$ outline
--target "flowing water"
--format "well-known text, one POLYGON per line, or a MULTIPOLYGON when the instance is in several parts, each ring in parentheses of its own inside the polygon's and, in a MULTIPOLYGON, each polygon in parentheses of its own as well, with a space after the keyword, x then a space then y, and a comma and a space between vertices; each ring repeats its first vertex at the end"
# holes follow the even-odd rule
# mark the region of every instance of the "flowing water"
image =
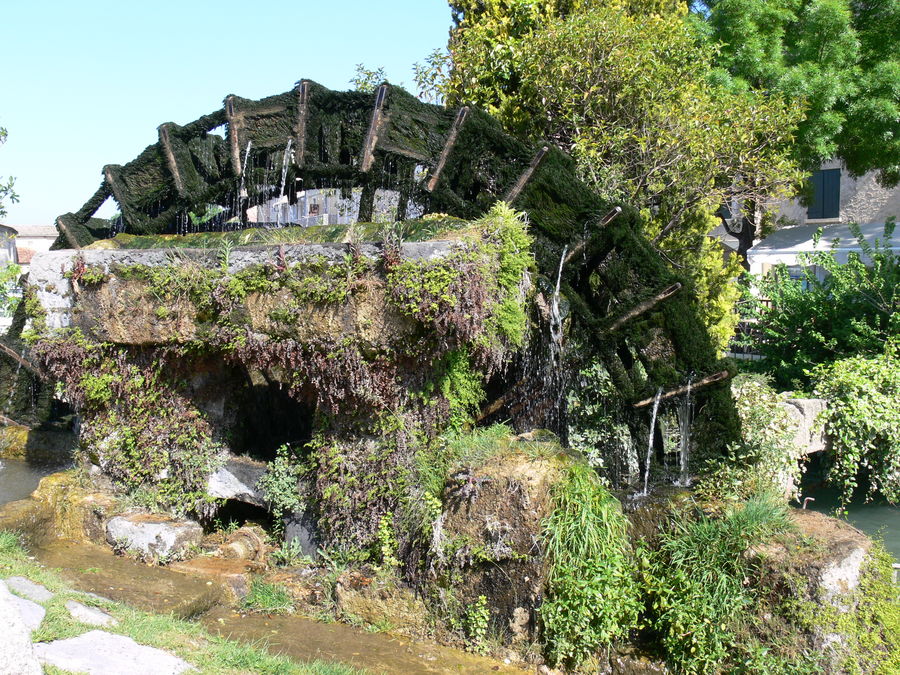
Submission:
POLYGON ((59 470, 59 466, 36 465, 20 459, 1 459, 0 464, 0 505, 28 497, 37 486, 41 478, 59 470))
POLYGON ((559 304, 560 297, 561 277, 565 260, 568 250, 568 246, 564 246, 562 251, 554 293, 551 300, 550 307, 550 335, 551 363, 555 366, 559 365, 559 359, 562 347, 562 321, 559 304))
POLYGON ((646 458, 644 472, 643 490, 641 496, 645 497, 649 495, 649 482, 650 468, 652 457, 657 415, 661 396, 664 391, 660 386, 654 398, 650 425, 649 430, 648 448, 646 458))
POLYGON ((689 487, 691 482, 689 472, 689 463, 691 438, 692 408, 693 404, 691 395, 692 393, 692 378, 689 378, 685 397, 679 402, 678 411, 678 415, 680 430, 679 448, 680 462, 680 475, 678 480, 675 484, 682 487, 689 487))

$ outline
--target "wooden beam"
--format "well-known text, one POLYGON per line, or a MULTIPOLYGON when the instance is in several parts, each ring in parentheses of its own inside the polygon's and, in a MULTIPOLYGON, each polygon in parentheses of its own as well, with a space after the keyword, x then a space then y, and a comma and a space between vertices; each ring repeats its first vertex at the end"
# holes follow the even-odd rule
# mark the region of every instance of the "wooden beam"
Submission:
POLYGON ((235 110, 234 103, 234 95, 225 98, 225 114, 229 129, 228 135, 230 140, 231 160, 234 173, 235 176, 240 176, 242 172, 241 152, 239 135, 240 123, 239 117, 235 110))
POLYGON ((306 143, 306 128, 308 116, 308 108, 309 90, 310 82, 307 80, 302 80, 299 84, 297 90, 298 99, 296 113, 296 122, 294 128, 294 140, 296 148, 295 153, 295 165, 299 168, 303 166, 306 143))
POLYGON ((16 426, 23 427, 29 431, 32 429, 27 425, 22 424, 10 418, 0 414, 0 424, 7 426, 16 426))
POLYGON ((163 150, 178 193, 182 196, 184 195, 184 184, 171 144, 171 140, 169 134, 169 128, 175 125, 171 123, 164 123, 158 127, 158 135, 160 144, 163 150))
POLYGON ((469 106, 463 106, 458 111, 434 171, 426 186, 427 192, 432 192, 436 186, 450 154, 457 141, 458 135, 469 113, 469 106))
POLYGON ((74 218, 73 214, 65 214, 65 215, 58 217, 55 222, 57 229, 65 238, 72 249, 80 249, 81 247, 77 239, 74 234, 66 224, 65 219, 70 217, 74 218))
POLYGON ((610 332, 616 331, 629 321, 652 309, 661 302, 671 297, 681 289, 683 284, 676 282, 665 289, 653 297, 639 304, 618 318, 606 329, 610 332))
MULTIPOLYGON (((563 266, 567 265, 572 260, 583 251, 590 239, 585 239, 575 246, 572 250, 568 252, 563 262, 563 266)), ((622 209, 620 206, 617 206, 605 215, 597 225, 598 229, 605 227, 621 213, 622 209)))
MULTIPOLYGON (((662 394, 659 398, 660 401, 665 400, 685 394, 689 390, 696 390, 726 379, 730 376, 728 371, 722 371, 705 377, 695 382, 669 391, 662 394)), ((649 406, 654 402, 655 397, 650 397, 636 403, 632 406, 637 409, 649 406)))
POLYGON ((530 179, 542 160, 549 150, 549 146, 543 146, 535 155, 527 169, 522 174, 507 194, 504 201, 511 205, 519 195, 527 183, 530 179))
POLYGON ((517 388, 525 384, 527 379, 523 378, 507 389, 505 393, 495 400, 481 409, 476 418, 476 422, 480 422, 499 411, 508 401, 517 388))
POLYGON ((13 360, 23 368, 36 375, 40 375, 38 368, 30 361, 26 359, 21 355, 1 342, 0 343, 0 352, 1 352, 13 360))
POLYGON ((94 194, 73 216, 75 220, 78 224, 84 224, 93 216, 111 194, 111 190, 104 179, 98 189, 94 194))
POLYGON ((369 128, 362 151, 360 167, 361 172, 365 173, 369 171, 374 161, 374 151, 378 141, 378 137, 384 120, 383 109, 388 90, 388 85, 382 84, 378 88, 369 128))

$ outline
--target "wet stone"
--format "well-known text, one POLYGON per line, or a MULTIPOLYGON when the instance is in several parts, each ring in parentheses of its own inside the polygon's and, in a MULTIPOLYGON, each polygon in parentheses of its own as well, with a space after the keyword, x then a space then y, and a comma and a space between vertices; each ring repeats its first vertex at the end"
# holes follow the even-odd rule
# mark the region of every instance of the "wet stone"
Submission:
POLYGON ((203 535, 202 527, 194 521, 173 519, 166 516, 139 513, 113 517, 107 524, 106 528, 108 541, 111 545, 119 547, 142 559, 159 560, 176 557, 193 545, 199 545, 203 535))
POLYGON ((34 652, 41 663, 68 671, 98 675, 176 675, 192 669, 191 665, 179 658, 162 650, 141 645, 129 638, 95 630, 76 637, 47 643, 39 643, 34 646, 34 652))
POLYGON ((15 576, 6 579, 6 584, 9 589, 16 594, 38 603, 46 602, 53 598, 54 594, 41 585, 34 582, 24 577, 15 576))
POLYGON ((79 602, 70 600, 65 603, 65 606, 72 618, 82 623, 94 626, 103 627, 108 627, 118 625, 118 620, 100 609, 87 606, 79 602))

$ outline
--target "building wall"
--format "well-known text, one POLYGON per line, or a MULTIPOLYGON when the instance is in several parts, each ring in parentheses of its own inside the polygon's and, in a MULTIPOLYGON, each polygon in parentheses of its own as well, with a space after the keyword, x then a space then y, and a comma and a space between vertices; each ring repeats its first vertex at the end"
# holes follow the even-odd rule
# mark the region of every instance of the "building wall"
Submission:
POLYGON ((844 223, 855 222, 860 224, 883 223, 892 215, 900 222, 900 186, 889 189, 878 184, 876 172, 870 172, 858 178, 852 178, 843 168, 839 160, 834 160, 822 164, 821 169, 841 168, 840 189, 840 217, 835 219, 807 219, 807 206, 802 205, 798 199, 783 203, 778 210, 779 215, 798 225, 809 223, 844 223))

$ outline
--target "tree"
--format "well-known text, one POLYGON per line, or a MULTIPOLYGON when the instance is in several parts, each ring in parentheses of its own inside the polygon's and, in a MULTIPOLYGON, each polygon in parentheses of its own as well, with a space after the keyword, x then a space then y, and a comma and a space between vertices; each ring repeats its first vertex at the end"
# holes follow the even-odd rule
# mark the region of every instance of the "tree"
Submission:
POLYGON ((355 76, 351 78, 350 83, 356 91, 369 93, 374 92, 377 87, 386 81, 386 75, 383 67, 379 67, 374 70, 370 70, 360 63, 356 65, 356 71, 355 76))
MULTIPOLYGON (((18 196, 14 190, 14 178, 10 177, 4 181, 0 178, 0 218, 6 217, 7 212, 5 203, 7 199, 12 203, 18 202, 18 196)), ((0 127, 0 145, 6 142, 7 132, 6 128, 0 127)))
POLYGON ((797 126, 794 154, 806 170, 816 169, 822 161, 839 156, 853 176, 877 169, 882 184, 892 186, 900 182, 900 60, 897 49, 897 37, 900 33, 900 4, 895 0, 700 0, 694 2, 695 22, 708 43, 718 44, 715 63, 722 71, 722 79, 735 89, 751 88, 806 102, 806 113, 797 126))
POLYGON ((454 4, 456 26, 448 43, 453 65, 443 91, 450 104, 472 103, 491 111, 514 133, 549 139, 575 156, 583 177, 606 199, 631 203, 644 211, 648 234, 674 264, 692 276, 700 294, 723 309, 711 325, 724 335, 734 322, 730 284, 735 272, 705 241, 714 223, 709 218, 724 203, 764 203, 791 194, 800 177, 790 154, 792 132, 801 118, 800 107, 779 97, 717 83, 713 66, 715 48, 698 36, 676 3, 634 0, 628 5, 612 5, 592 0, 570 1, 507 0, 494 2, 458 2, 454 4))

